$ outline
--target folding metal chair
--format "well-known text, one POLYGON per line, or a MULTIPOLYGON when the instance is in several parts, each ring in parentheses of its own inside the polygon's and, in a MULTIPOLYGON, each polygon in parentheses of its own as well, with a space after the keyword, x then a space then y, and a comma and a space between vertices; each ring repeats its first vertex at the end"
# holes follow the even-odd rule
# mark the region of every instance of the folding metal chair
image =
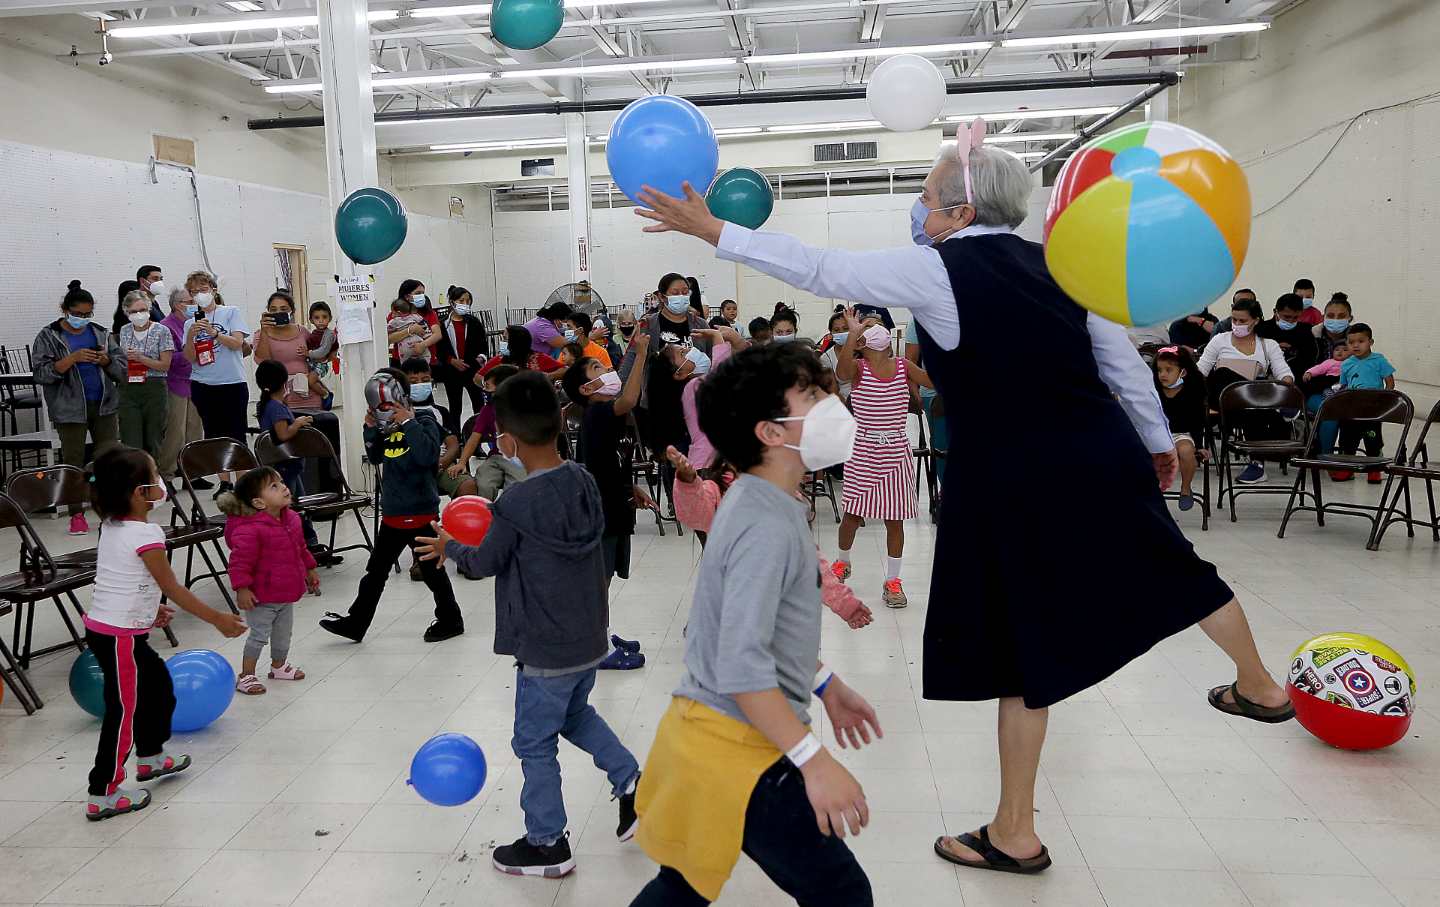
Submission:
POLYGON ((329 547, 331 554, 348 550, 373 550, 373 540, 360 511, 373 505, 372 496, 354 491, 349 484, 337 455, 329 440, 322 432, 308 426, 302 428, 288 441, 277 443, 270 432, 261 433, 256 440, 254 454, 261 465, 272 466, 309 458, 318 460, 322 470, 328 467, 339 486, 339 491, 305 494, 293 503, 296 511, 316 522, 330 523, 329 547), (362 534, 363 542, 335 548, 335 542, 339 518, 347 512, 353 515, 362 534))
POLYGON ((0 577, 0 601, 8 601, 14 606, 13 651, 21 667, 28 667, 32 657, 62 650, 71 646, 83 649, 84 639, 69 611, 73 609, 74 617, 83 620, 83 609, 73 592, 93 583, 95 576, 94 568, 60 567, 51 556, 23 510, 9 495, 0 494, 0 529, 14 528, 18 537, 18 571, 0 577), (36 650, 32 646, 35 614, 37 603, 52 600, 71 637, 71 641, 36 650), (69 609, 62 597, 69 601, 69 609))
POLYGON ((1390 525, 1396 522, 1406 522, 1410 527, 1410 534, 1413 538, 1414 520, 1410 512, 1410 498, 1409 481, 1413 478, 1424 482, 1430 516, 1428 523, 1418 521, 1432 529, 1433 540, 1440 543, 1440 517, 1438 517, 1433 483, 1440 479, 1440 468, 1430 464, 1426 447, 1430 429, 1440 421, 1440 401, 1430 411, 1417 439, 1414 452, 1407 463, 1400 465, 1386 465, 1386 472, 1401 479, 1387 505, 1383 494, 1381 505, 1383 516, 1367 547, 1370 550, 1377 550, 1384 534, 1390 525), (1398 516, 1397 512, 1402 495, 1406 503, 1406 516, 1398 516))
POLYGON ((1297 420, 1303 428, 1306 411, 1303 394, 1295 385, 1274 381, 1245 381, 1231 384, 1220 393, 1219 406, 1221 433, 1219 476, 1222 483, 1220 497, 1228 500, 1231 522, 1237 522, 1236 497, 1249 494, 1290 494, 1292 490, 1280 485, 1260 485, 1237 488, 1233 473, 1233 453, 1254 461, 1284 464, 1305 453, 1308 444, 1304 438, 1291 437, 1275 439, 1246 438, 1246 432, 1267 415, 1276 422, 1289 424, 1297 420))

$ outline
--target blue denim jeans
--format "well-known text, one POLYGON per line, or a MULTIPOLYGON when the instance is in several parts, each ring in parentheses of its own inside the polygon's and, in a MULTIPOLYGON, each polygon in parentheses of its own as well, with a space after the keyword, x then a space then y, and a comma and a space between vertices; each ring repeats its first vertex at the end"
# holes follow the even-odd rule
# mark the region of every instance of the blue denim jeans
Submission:
POLYGON ((555 677, 536 677, 517 670, 513 752, 520 759, 524 780, 520 798, 529 842, 540 847, 552 844, 565 833, 567 819, 562 796, 560 767, 557 757, 560 736, 591 755, 596 766, 606 773, 614 795, 621 796, 639 773, 639 764, 587 699, 594 686, 597 671, 593 668, 555 677))

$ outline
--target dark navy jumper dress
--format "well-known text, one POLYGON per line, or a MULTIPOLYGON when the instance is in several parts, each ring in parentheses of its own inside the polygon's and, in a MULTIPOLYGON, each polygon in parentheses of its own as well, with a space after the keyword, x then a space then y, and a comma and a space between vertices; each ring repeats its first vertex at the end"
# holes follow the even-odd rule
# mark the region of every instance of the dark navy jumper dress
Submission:
POLYGON ((971 701, 1020 696, 1031 709, 1049 706, 1101 681, 1162 640, 1200 621, 1234 597, 1211 564, 1200 559, 1171 516, 1156 482, 1153 462, 1134 427, 1099 375, 1086 323, 1087 312, 1067 297, 1048 274, 1041 246, 1006 233, 946 240, 937 247, 951 280, 962 329, 958 348, 943 351, 921 327, 918 332, 927 369, 944 400, 952 424, 985 426, 985 438, 999 439, 1003 448, 966 439, 964 430, 952 430, 937 539, 933 577, 924 636, 923 694, 926 699, 971 701))

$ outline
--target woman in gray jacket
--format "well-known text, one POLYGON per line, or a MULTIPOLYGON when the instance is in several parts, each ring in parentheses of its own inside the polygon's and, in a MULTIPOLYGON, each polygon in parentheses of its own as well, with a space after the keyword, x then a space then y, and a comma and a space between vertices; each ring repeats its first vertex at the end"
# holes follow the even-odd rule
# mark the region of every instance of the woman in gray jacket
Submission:
MULTIPOLYGON (((60 438, 62 463, 83 468, 86 462, 85 449, 87 432, 97 454, 116 441, 118 433, 117 416, 119 397, 116 382, 125 380, 128 366, 115 336, 92 320, 95 303, 91 294, 74 279, 61 304, 62 317, 40 329, 32 345, 33 374, 42 391, 47 410, 60 438)), ((70 535, 84 535, 89 528, 80 505, 71 506, 70 535)))

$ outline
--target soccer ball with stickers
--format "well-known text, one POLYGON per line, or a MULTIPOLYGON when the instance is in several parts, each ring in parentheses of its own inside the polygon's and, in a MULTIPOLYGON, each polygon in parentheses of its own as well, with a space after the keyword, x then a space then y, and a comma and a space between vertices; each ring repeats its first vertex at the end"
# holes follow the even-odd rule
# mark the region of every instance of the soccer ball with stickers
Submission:
POLYGON ((1402 656, 1383 642, 1358 633, 1332 633, 1311 639, 1297 648, 1291 659, 1287 687, 1298 721, 1315 736, 1334 746, 1346 749, 1376 749, 1398 742, 1409 729, 1415 707, 1416 684, 1413 673, 1402 656))

